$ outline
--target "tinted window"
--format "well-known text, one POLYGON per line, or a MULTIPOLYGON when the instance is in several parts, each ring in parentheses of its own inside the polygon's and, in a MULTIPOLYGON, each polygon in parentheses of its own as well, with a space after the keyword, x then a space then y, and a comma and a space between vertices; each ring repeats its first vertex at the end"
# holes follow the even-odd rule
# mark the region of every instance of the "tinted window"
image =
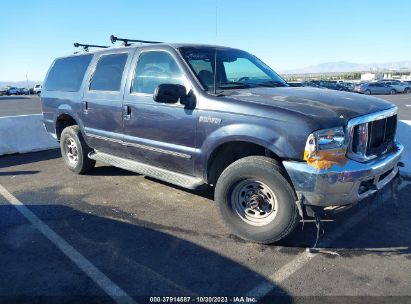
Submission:
POLYGON ((97 64, 94 74, 90 83, 90 90, 105 91, 119 91, 120 89, 122 77, 126 61, 127 61, 128 54, 124 53, 119 54, 115 54, 107 55, 102 55, 97 64))
MULTIPOLYGON (((45 85, 46 90, 53 91, 67 91, 74 92, 79 90, 85 73, 89 65, 93 55, 90 54, 86 55, 76 56, 58 59, 55 61, 48 75, 45 85)), ((37 88, 41 87, 36 85, 36 89, 37 88)))
POLYGON ((139 93, 153 94, 158 85, 167 83, 168 84, 183 84, 182 72, 171 55, 165 52, 157 52, 153 51, 151 52, 145 52, 141 54, 136 67, 135 76, 133 82, 132 92, 139 93))
POLYGON ((209 47, 183 47, 179 49, 183 57, 196 75, 199 80, 208 91, 213 91, 214 81, 216 84, 216 89, 228 90, 231 89, 243 89, 260 86, 266 87, 269 86, 288 86, 286 82, 265 64, 260 60, 254 56, 243 51, 230 49, 209 47))
MULTIPOLYGON (((247 78, 254 78, 264 80, 270 80, 271 78, 261 69, 251 61, 246 58, 238 58, 234 61, 224 61, 223 63, 227 79, 229 81, 233 82, 241 80, 245 74, 247 78)), ((325 85, 329 85, 326 82, 325 85)))

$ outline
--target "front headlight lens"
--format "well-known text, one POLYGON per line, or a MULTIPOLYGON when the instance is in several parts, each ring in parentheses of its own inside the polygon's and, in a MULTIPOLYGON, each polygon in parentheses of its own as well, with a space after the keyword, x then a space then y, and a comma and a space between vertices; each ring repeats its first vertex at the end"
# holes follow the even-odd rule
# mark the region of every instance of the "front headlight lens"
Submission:
POLYGON ((315 137, 317 145, 317 149, 320 150, 328 150, 333 149, 344 148, 345 144, 345 135, 344 131, 342 127, 338 128, 336 128, 321 130, 314 132, 313 134, 315 137))
POLYGON ((346 146, 345 135, 343 127, 320 130, 314 132, 308 136, 304 153, 304 159, 311 165, 318 169, 328 169, 334 164, 344 165, 347 160, 345 156, 346 152, 346 146))

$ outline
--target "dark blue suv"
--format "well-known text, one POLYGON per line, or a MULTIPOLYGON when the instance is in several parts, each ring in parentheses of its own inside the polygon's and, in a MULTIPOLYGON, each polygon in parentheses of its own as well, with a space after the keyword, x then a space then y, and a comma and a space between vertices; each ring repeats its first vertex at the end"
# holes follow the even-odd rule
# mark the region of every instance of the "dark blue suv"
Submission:
POLYGON ((288 235, 298 224, 300 217, 317 215, 323 212, 349 207, 395 180, 399 173, 398 165, 403 147, 395 141, 397 119, 395 106, 388 102, 372 97, 321 89, 292 87, 259 59, 244 51, 225 47, 179 44, 149 44, 105 48, 97 51, 80 53, 56 59, 48 72, 41 95, 45 128, 60 144, 63 158, 68 168, 75 173, 82 174, 92 169, 97 160, 184 187, 193 189, 209 185, 215 187, 215 198, 223 219, 235 234, 247 240, 262 243, 272 243, 288 235))

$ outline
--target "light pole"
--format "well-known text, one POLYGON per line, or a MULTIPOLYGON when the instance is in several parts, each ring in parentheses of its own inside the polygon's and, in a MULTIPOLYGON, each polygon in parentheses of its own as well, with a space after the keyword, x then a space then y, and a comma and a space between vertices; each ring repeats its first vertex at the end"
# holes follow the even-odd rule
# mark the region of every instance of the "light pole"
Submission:
POLYGON ((30 91, 28 79, 28 73, 26 70, 25 74, 26 78, 26 82, 28 94, 30 94, 30 91))

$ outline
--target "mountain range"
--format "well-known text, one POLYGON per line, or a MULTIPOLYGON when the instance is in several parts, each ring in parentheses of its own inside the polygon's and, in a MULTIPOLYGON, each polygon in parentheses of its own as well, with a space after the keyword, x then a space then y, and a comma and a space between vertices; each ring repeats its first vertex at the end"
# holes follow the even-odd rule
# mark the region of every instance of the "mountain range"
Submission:
POLYGON ((359 72, 381 70, 393 70, 397 71, 402 70, 411 70, 411 60, 409 61, 403 61, 393 62, 374 64, 364 64, 348 62, 343 61, 331 62, 323 63, 306 67, 304 68, 289 70, 282 71, 282 74, 295 74, 318 73, 325 73, 348 72, 359 72))

